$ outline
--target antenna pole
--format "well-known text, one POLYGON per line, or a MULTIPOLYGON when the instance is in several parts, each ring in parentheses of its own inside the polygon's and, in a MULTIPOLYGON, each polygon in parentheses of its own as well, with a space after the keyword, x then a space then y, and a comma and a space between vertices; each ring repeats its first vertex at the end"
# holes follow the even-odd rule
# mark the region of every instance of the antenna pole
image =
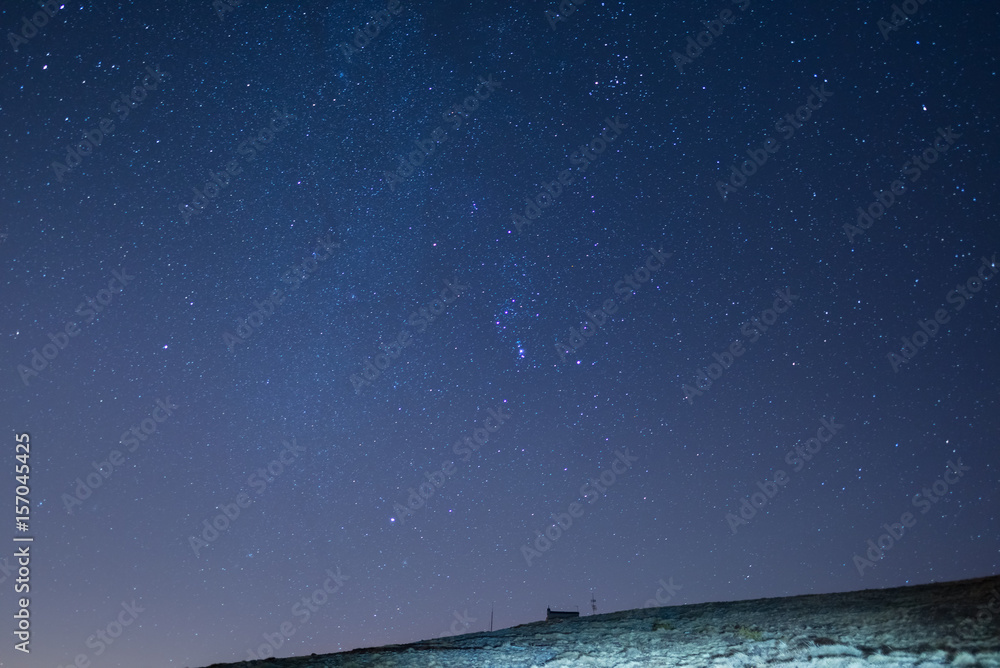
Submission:
POLYGON ((493 620, 494 612, 493 608, 495 604, 491 603, 491 612, 490 629, 491 633, 493 629, 493 620))
POLYGON ((592 611, 593 614, 596 614, 597 609, 596 604, 596 599, 594 596, 594 592, 592 589, 591 593, 592 595, 591 599, 592 611))

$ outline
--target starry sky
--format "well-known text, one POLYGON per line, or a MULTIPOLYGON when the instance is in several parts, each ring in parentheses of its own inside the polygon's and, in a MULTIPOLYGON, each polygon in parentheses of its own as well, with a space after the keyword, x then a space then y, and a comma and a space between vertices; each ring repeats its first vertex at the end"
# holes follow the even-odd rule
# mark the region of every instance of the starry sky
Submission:
POLYGON ((16 651, 6 632, 0 660, 9 666, 198 666, 262 656, 324 653, 488 629, 536 621, 552 609, 596 611, 898 586, 997 574, 999 279, 996 9, 977 3, 875 4, 718 1, 711 3, 575 2, 426 1, 56 3, 32 26, 40 4, 18 0, 0 9, 0 157, 5 177, 0 193, 0 422, 5 425, 6 499, 14 495, 15 434, 31 436, 29 530, 8 523, 0 556, 3 616, 16 610, 13 536, 31 536, 31 655, 16 651))

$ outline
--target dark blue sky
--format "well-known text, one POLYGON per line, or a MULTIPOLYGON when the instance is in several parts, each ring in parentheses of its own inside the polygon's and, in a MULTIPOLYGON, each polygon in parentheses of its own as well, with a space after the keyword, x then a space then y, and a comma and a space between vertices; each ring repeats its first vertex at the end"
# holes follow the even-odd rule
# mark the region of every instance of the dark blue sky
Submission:
MULTIPOLYGON (((5 641, 0 656, 12 665, 193 666, 241 660, 270 642, 279 656, 321 653, 485 629, 493 602, 497 627, 538 620, 547 606, 600 612, 641 607, 652 599, 677 604, 887 587, 997 574, 998 299, 996 11, 974 3, 909 5, 913 15, 892 25, 893 6, 739 2, 678 6, 585 0, 557 21, 558 2, 245 2, 228 10, 202 2, 66 4, 31 28, 39 3, 8 2, 0 12, 0 155, 6 179, 0 191, 1 423, 6 425, 12 495, 15 434, 30 434, 31 656, 5 641)), ((11 542, 0 574, 4 615, 16 611, 11 542)))

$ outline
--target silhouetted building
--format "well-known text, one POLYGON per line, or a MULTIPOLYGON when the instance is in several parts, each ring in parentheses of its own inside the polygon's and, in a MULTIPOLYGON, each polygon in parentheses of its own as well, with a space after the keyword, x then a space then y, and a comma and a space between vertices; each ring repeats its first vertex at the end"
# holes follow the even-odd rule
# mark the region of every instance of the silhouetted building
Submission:
POLYGON ((566 619, 573 618, 578 618, 580 614, 578 611, 554 611, 547 607, 547 613, 546 620, 566 619))

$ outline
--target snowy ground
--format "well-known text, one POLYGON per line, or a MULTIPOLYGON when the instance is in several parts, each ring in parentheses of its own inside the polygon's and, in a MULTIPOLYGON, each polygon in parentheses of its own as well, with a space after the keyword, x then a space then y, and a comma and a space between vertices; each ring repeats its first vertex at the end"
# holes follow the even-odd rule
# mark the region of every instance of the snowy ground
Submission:
POLYGON ((497 631, 320 656, 255 661, 229 665, 242 668, 373 668, 377 667, 422 668, 480 667, 499 668, 635 668, 655 666, 705 666, 737 668, 768 665, 793 667, 840 668, 859 666, 899 667, 976 666, 1000 667, 1000 576, 967 581, 883 590, 644 609, 549 622, 539 622, 497 631))

